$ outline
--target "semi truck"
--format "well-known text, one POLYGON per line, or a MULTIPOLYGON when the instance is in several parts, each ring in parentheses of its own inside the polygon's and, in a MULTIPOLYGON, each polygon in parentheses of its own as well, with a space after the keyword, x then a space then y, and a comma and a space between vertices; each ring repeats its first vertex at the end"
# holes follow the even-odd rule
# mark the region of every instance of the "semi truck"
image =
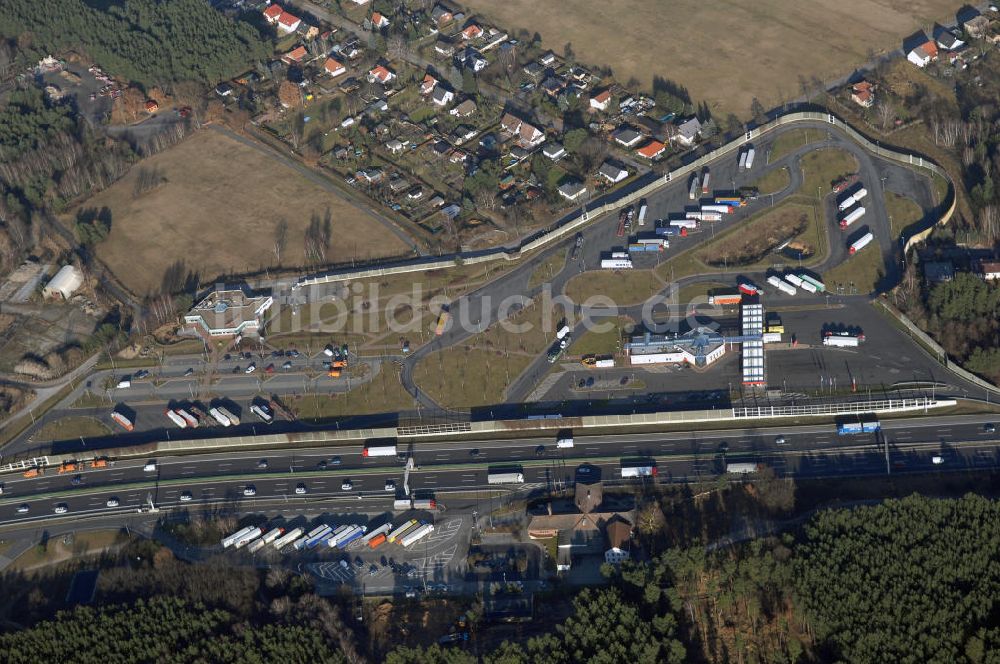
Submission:
POLYGON ((880 422, 874 417, 863 417, 856 421, 838 423, 836 432, 840 435, 848 435, 864 433, 875 433, 880 431, 880 422))
POLYGON ((803 281, 798 275, 794 274, 786 274, 783 278, 794 286, 799 287, 803 286, 802 285, 803 281))
POLYGON ((270 424, 273 420, 273 415, 267 406, 259 404, 253 404, 250 409, 253 414, 254 414, 266 424, 270 424))
POLYGON ((810 282, 803 279, 800 287, 804 290, 811 293, 816 294, 818 290, 815 285, 810 282))
POLYGON ((413 499, 413 509, 436 509, 437 505, 436 500, 431 498, 426 498, 422 499, 413 499))
POLYGON ((176 413, 185 420, 185 421, 190 428, 197 428, 199 425, 199 420, 193 415, 183 408, 180 408, 175 410, 176 413))
POLYGON ((742 300, 742 296, 739 292, 735 294, 728 294, 712 295, 708 297, 708 303, 711 305, 738 305, 742 300))
POLYGON ((823 337, 822 343, 824 346, 839 347, 858 347, 860 342, 858 338, 854 336, 846 336, 829 334, 823 337))
POLYGON ((846 210, 853 205, 862 201, 866 197, 868 193, 866 189, 862 187, 856 192, 846 197, 838 204, 840 211, 846 210))
POLYGON ((687 229, 682 227, 668 226, 659 226, 655 229, 655 233, 660 236, 667 237, 677 236, 682 237, 687 237, 687 229))
POLYGON ((171 409, 166 409, 164 413, 168 419, 169 419, 179 428, 187 428, 188 425, 186 420, 173 410, 171 409))
POLYGON ((263 531, 260 527, 253 527, 247 531, 233 543, 234 549, 239 549, 248 544, 261 535, 263 531))
POLYGON ((849 254, 853 255, 869 244, 874 238, 873 233, 869 232, 853 242, 849 247, 849 254))
POLYGON ((719 205, 726 205, 735 208, 745 205, 745 202, 741 196, 718 196, 714 198, 714 204, 719 205))
POLYGON ((367 542, 366 543, 369 548, 373 550, 376 549, 387 541, 386 534, 380 533, 367 542))
POLYGON ((816 289, 816 291, 823 294, 826 290, 825 284, 817 279, 814 278, 806 274, 800 274, 801 277, 804 282, 812 284, 816 289))
POLYGON ((393 505, 393 509, 399 511, 403 511, 411 509, 412 505, 410 499, 395 499, 393 505))
POLYGON ((622 478, 632 478, 653 477, 657 477, 658 469, 651 460, 650 462, 622 464, 620 471, 622 478))
POLYGON ((710 182, 711 174, 709 169, 707 166, 703 169, 702 180, 702 185, 701 187, 703 196, 709 194, 710 190, 710 182))
POLYGON ((391 523, 387 523, 368 532, 362 539, 363 544, 368 544, 377 537, 381 535, 386 535, 391 529, 391 523))
POLYGON ((223 548, 228 548, 236 543, 244 535, 255 528, 252 526, 247 526, 224 538, 220 542, 223 548))
POLYGON ((427 523, 421 525, 403 537, 400 544, 405 548, 411 546, 421 539, 429 535, 434 531, 434 525, 427 523))
POLYGON ((110 417, 125 430, 130 432, 134 430, 134 424, 127 416, 117 411, 112 411, 110 417))
POLYGON ((367 530, 367 526, 358 526, 356 525, 351 527, 336 537, 330 540, 330 545, 342 550, 348 546, 351 543, 362 538, 367 530), (335 541, 335 544, 331 544, 335 541))
POLYGON ((229 410, 222 406, 216 406, 215 410, 229 421, 232 426, 238 426, 240 423, 240 419, 229 410))
POLYGON ((304 531, 302 527, 297 527, 277 538, 273 543, 273 548, 276 550, 280 550, 296 541, 303 535, 304 531))
POLYGON ((624 269, 633 269, 633 264, 630 258, 613 258, 611 259, 602 259, 600 265, 601 269, 619 270, 624 269))
POLYGON ((755 285, 751 283, 747 282, 740 282, 738 286, 739 291, 744 294, 749 295, 756 295, 760 293, 760 289, 755 285))
POLYGON ((700 185, 699 176, 696 174, 692 176, 691 183, 689 189, 689 200, 696 200, 697 197, 700 190, 700 185))
POLYGON ((735 209, 732 205, 726 204, 709 204, 700 206, 703 213, 713 212, 723 214, 728 214, 733 213, 735 209))
POLYGON ((439 315, 435 330, 435 336, 441 336, 444 332, 450 319, 450 312, 446 310, 442 310, 439 315))
POLYGON ((265 544, 270 544, 276 541, 285 531, 285 528, 278 527, 270 530, 259 540, 265 544))
POLYGON ((685 218, 694 219, 702 221, 721 221, 723 215, 721 212, 707 211, 689 211, 685 213, 685 218))
POLYGON ((362 456, 366 458, 375 457, 392 457, 397 456, 397 447, 394 443, 390 445, 366 445, 362 451, 362 456))
POLYGON ((738 170, 742 170, 746 167, 747 152, 741 149, 739 157, 738 170))
POLYGON ((319 545, 324 538, 334 530, 330 525, 319 526, 310 533, 309 537, 304 541, 304 548, 311 549, 319 545))
POLYGON ((229 418, 224 415, 220 412, 218 408, 213 407, 209 409, 209 415, 217 422, 224 427, 228 427, 232 425, 232 423, 229 418))
POLYGON ((757 472, 760 468, 760 465, 756 463, 726 463, 726 473, 731 474, 749 474, 757 472))
POLYGON ((524 477, 522 472, 516 472, 512 471, 506 472, 491 472, 488 473, 488 484, 519 484, 524 483, 524 477))
POLYGON ((390 543, 394 543, 409 530, 410 530, 418 525, 418 520, 412 519, 399 525, 388 534, 387 538, 390 543))
POLYGON ((250 544, 247 549, 248 553, 254 554, 266 546, 266 542, 261 537, 250 544))
POLYGON ((668 221, 669 226, 675 227, 679 228, 690 229, 696 228, 698 224, 698 219, 684 218, 682 219, 672 219, 668 221))
POLYGON ((646 243, 630 243, 628 246, 629 253, 657 253, 663 249, 661 245, 650 244, 646 243))
POLYGON ((640 204, 638 216, 638 226, 644 226, 648 209, 648 205, 644 200, 640 204))
POLYGON ((755 148, 751 147, 747 150, 746 156, 745 165, 746 170, 751 170, 754 162, 755 154, 755 148))
POLYGON ((862 206, 861 206, 844 215, 839 221, 839 225, 842 230, 847 228, 860 219, 865 215, 866 209, 862 206))
POLYGON ((772 274, 767 280, 768 284, 789 295, 795 295, 797 291, 795 287, 772 274))

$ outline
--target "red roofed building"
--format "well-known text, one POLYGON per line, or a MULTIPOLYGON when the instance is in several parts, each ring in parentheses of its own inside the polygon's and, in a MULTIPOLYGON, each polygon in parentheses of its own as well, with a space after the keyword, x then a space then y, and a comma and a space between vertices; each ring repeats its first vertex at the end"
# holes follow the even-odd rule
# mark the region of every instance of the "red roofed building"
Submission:
POLYGON ((867 81, 862 81, 853 85, 851 100, 865 108, 871 108, 874 104, 874 89, 871 83, 867 81))
POLYGON ((303 45, 299 45, 283 55, 282 54, 281 60, 287 64, 294 64, 299 63, 307 56, 307 52, 303 45))
POLYGON ((665 151, 666 147, 664 143, 654 140, 652 140, 641 148, 636 151, 639 155, 648 159, 654 159, 659 156, 665 151))
POLYGON ((297 17, 283 10, 277 21, 279 31, 288 34, 295 31, 301 23, 301 20, 297 17))
POLYGON ((590 98, 590 108, 595 110, 606 111, 611 98, 611 91, 606 90, 590 98))
POLYGON ((371 21, 373 28, 380 29, 388 27, 390 24, 389 20, 379 12, 373 12, 371 19, 371 21))
POLYGON ((481 27, 475 24, 471 24, 462 30, 462 36, 464 40, 470 40, 475 39, 479 37, 484 33, 481 27))
POLYGON ((275 24, 280 16, 283 12, 283 9, 278 4, 271 4, 262 12, 269 24, 275 24))
POLYGON ((428 95, 432 93, 438 82, 436 78, 429 74, 426 74, 421 84, 420 89, 420 95, 428 95))
POLYGON ((396 78, 395 74, 383 65, 379 65, 368 71, 368 80, 371 82, 378 82, 385 85, 391 82, 396 78))
POLYGON ((334 77, 344 74, 346 70, 343 64, 332 58, 327 58, 324 67, 325 71, 330 75, 334 77))

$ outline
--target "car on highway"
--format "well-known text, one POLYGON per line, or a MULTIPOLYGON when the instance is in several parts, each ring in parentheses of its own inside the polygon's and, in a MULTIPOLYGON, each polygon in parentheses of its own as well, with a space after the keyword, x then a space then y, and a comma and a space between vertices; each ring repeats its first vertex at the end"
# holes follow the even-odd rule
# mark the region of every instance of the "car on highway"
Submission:
POLYGON ((339 456, 333 456, 330 461, 331 465, 337 466, 341 465, 342 461, 341 457, 339 456))
POLYGON ((388 492, 393 491, 395 491, 395 482, 392 480, 386 480, 384 487, 384 490, 388 492))
POLYGON ((146 463, 143 468, 143 472, 156 472, 157 468, 157 464, 155 460, 151 460, 146 463))
POLYGON ((481 453, 479 449, 478 448, 474 448, 469 451, 470 456, 475 457, 479 457, 481 453))
POLYGON ((182 502, 189 502, 193 500, 193 496, 190 491, 183 491, 178 499, 182 502))
POLYGON ((30 508, 28 504, 20 504, 17 509, 16 512, 21 514, 29 512, 30 508))
POLYGON ((992 423, 988 423, 984 425, 984 432, 987 433, 992 434, 996 432, 996 428, 994 424, 992 423))
POLYGON ((256 491, 255 487, 251 486, 246 486, 243 491, 243 495, 247 497, 251 497, 256 495, 256 491))
POLYGON ((193 375, 194 373, 194 369, 192 368, 188 368, 184 373, 184 377, 189 377, 193 375))
POLYGON ((82 476, 78 474, 74 476, 71 480, 71 485, 75 486, 79 486, 82 482, 82 476))
POLYGON ((244 372, 245 374, 249 374, 253 373, 256 369, 256 367, 255 363, 250 363, 247 367, 244 372))
POLYGON ((149 376, 149 371, 142 369, 137 371, 136 371, 133 377, 135 379, 141 379, 145 378, 149 376))
POLYGON ((341 489, 345 491, 349 491, 353 489, 353 484, 350 480, 346 480, 341 484, 341 489))
POLYGON ((784 436, 777 436, 775 440, 775 444, 777 445, 781 445, 786 444, 786 440, 784 436))
POLYGON ((939 465, 944 463, 944 459, 942 456, 936 455, 934 456, 933 456, 931 460, 934 465, 939 465))
POLYGON ((266 458, 263 458, 258 461, 257 466, 258 469, 267 469, 268 467, 268 462, 266 458))
POLYGON ((120 504, 119 500, 115 497, 111 497, 113 498, 109 498, 106 502, 106 506, 110 508, 118 507, 120 504))
POLYGON ((307 486, 303 483, 299 483, 294 490, 297 495, 305 495, 307 492, 307 486))
POLYGON ((60 503, 55 506, 54 511, 55 514, 63 514, 68 512, 68 506, 64 503, 60 503))
POLYGON ((540 456, 544 455, 545 451, 545 446, 543 445, 539 445, 535 448, 535 452, 536 456, 540 456))
POLYGON ((317 467, 322 470, 327 468, 327 461, 324 459, 318 462, 317 467))

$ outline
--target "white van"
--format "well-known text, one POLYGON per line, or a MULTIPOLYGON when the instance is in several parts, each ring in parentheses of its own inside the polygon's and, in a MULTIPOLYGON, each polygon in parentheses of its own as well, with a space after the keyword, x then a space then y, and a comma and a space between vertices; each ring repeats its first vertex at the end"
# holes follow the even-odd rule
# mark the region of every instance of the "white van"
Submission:
POLYGON ((574 439, 571 437, 563 437, 558 439, 556 444, 557 448, 574 448, 574 439))
POLYGON ((156 472, 157 468, 156 462, 157 461, 153 460, 148 462, 144 465, 143 470, 145 472, 156 472))
POLYGON ((131 382, 129 378, 122 378, 117 384, 117 389, 125 389, 130 388, 131 382))
POLYGON ((932 459, 932 463, 936 465, 939 465, 944 463, 944 458, 941 456, 933 456, 932 459))

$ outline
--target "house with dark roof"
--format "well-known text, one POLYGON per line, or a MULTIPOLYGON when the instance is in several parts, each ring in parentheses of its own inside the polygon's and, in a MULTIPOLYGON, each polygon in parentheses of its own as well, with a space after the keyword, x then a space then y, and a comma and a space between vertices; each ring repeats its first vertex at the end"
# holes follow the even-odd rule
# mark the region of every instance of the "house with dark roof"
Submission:
POLYGON ((629 174, 628 171, 618 164, 607 159, 599 168, 598 173, 612 184, 616 184, 627 178, 629 174))
POLYGON ((614 132, 613 136, 615 141, 624 147, 631 148, 635 146, 644 139, 643 134, 628 126, 623 126, 614 132))

